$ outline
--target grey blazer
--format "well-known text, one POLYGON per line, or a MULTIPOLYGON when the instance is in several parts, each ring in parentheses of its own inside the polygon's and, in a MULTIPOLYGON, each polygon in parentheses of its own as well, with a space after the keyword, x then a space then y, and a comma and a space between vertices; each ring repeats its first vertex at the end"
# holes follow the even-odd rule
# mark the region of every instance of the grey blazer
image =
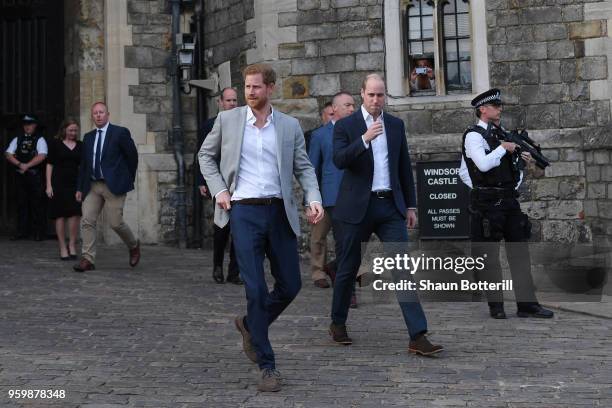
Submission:
MULTIPOLYGON (((305 143, 302 130, 297 119, 278 111, 274 110, 273 121, 276 132, 277 158, 281 184, 281 190, 286 214, 292 229, 298 237, 300 233, 300 226, 296 199, 293 194, 293 177, 294 175, 304 190, 305 202, 322 201, 314 169, 305 150, 305 143)), ((237 177, 240 166, 241 151, 246 123, 247 106, 243 106, 228 111, 220 112, 214 124, 213 128, 204 141, 198 153, 200 169, 213 197, 226 188, 232 196, 235 190, 237 177)), ((222 227, 228 224, 230 213, 216 206, 214 217, 215 224, 222 227)))

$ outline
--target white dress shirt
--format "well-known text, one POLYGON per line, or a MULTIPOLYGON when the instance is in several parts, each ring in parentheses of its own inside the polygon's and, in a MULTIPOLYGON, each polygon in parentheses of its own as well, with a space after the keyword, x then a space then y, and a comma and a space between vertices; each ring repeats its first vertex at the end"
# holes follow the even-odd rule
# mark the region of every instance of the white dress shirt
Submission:
MULTIPOLYGON (((48 147, 44 137, 40 136, 37 142, 36 151, 37 149, 37 154, 47 155, 48 153, 48 147)), ((17 143, 18 137, 14 137, 16 138, 13 138, 5 152, 13 155, 16 153, 17 149, 17 143)))
MULTIPOLYGON (((472 160, 478 169, 484 173, 500 165, 502 157, 506 154, 506 150, 501 145, 491 151, 489 146, 485 139, 478 132, 472 131, 467 134, 465 140, 465 155, 472 160)), ((473 186, 465 160, 462 153, 462 158, 459 173, 461 179, 468 187, 473 188, 473 186)), ((488 124, 479 119, 478 126, 487 129, 488 124)), ((520 175, 520 179, 516 186, 517 190, 522 181, 523 173, 521 170, 520 175)))
MULTIPOLYGON (((98 130, 102 130, 101 137, 101 145, 100 158, 102 157, 103 149, 106 135, 108 127, 110 122, 108 122, 101 128, 96 128, 95 131, 96 136, 95 136, 93 148, 92 169, 92 175, 96 174, 95 173, 95 160, 96 156, 98 139, 100 135, 98 130)), ((100 172, 103 178, 102 169, 103 168, 100 168, 100 172)))
MULTIPOLYGON (((377 120, 383 124, 383 132, 369 143, 366 143, 362 135, 362 140, 367 149, 371 146, 374 159, 374 171, 371 191, 391 190, 390 175, 388 156, 388 151, 387 140, 382 111, 377 120)), ((361 110, 368 130, 374 123, 374 118, 362 105, 361 110)))
POLYGON ((280 179, 277 156, 276 131, 273 121, 274 108, 267 117, 264 126, 260 129, 255 126, 256 118, 250 107, 247 107, 247 113, 239 167, 236 180, 236 187, 231 199, 236 200, 251 198, 266 198, 273 197, 282 198, 280 179))

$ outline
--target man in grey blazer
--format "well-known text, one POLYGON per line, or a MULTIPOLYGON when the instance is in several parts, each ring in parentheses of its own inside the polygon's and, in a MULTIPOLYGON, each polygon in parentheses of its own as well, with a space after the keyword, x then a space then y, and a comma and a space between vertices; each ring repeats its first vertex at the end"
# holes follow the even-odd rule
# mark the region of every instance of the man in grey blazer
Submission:
POLYGON ((324 214, 315 173, 307 155, 302 130, 297 120, 276 110, 271 106, 270 99, 274 89, 277 74, 267 64, 253 64, 244 69, 246 106, 219 113, 212 130, 204 142, 198 154, 201 171, 217 204, 214 217, 215 222, 220 228, 230 222, 240 274, 244 282, 247 299, 247 315, 236 318, 235 323, 243 338, 243 348, 248 358, 260 366, 261 378, 257 388, 261 391, 280 391, 280 375, 275 366, 275 358, 268 336, 268 327, 294 299, 301 287, 297 241, 300 231, 297 200, 293 195, 293 176, 301 184, 307 204, 306 214, 310 222, 318 223, 324 214), (263 263, 265 256, 269 257, 272 275, 275 279, 274 290, 270 293, 265 281, 263 263))

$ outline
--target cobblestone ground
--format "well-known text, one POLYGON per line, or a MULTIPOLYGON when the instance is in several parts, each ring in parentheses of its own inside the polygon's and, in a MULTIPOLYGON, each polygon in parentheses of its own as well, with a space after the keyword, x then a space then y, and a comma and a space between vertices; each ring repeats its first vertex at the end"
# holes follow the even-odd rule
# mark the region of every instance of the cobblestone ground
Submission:
POLYGON ((71 273, 71 264, 57 259, 54 241, 12 243, 4 240, 0 244, 0 406, 5 407, 283 407, 437 407, 549 407, 612 406, 612 320, 561 311, 551 320, 520 319, 513 316, 514 306, 506 306, 511 319, 498 322, 487 317, 485 304, 425 304, 433 339, 448 349, 440 358, 420 358, 407 354, 408 337, 397 305, 362 292, 360 308, 351 312, 349 329, 356 343, 348 348, 332 345, 327 333, 331 290, 315 289, 303 272, 304 286, 298 298, 272 327, 271 337, 285 384, 281 393, 265 394, 256 392, 257 370, 241 352, 241 338, 231 323, 234 316, 245 311, 244 289, 233 285, 218 285, 211 282, 211 252, 160 247, 144 247, 142 263, 133 271, 127 265, 127 250, 117 247, 99 249, 98 270, 84 274, 71 273), (10 389, 45 389, 66 390, 65 400, 30 399, 17 401, 8 397, 10 389))

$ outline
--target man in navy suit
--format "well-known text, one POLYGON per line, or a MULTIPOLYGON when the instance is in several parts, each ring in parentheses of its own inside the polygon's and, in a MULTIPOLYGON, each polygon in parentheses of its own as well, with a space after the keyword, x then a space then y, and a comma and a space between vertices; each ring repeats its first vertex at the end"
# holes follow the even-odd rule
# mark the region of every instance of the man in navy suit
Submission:
MULTIPOLYGON (((339 240, 337 235, 339 231, 336 225, 332 225, 332 216, 343 172, 336 167, 333 162, 333 131, 335 122, 353 113, 355 108, 353 96, 346 92, 338 92, 333 98, 331 104, 333 115, 328 123, 313 131, 308 153, 316 173, 319 183, 325 211, 325 215, 322 221, 312 227, 311 232, 310 248, 311 276, 316 287, 323 288, 329 287, 324 270, 327 266, 325 262, 327 247, 326 242, 329 231, 333 228, 334 239, 337 244, 339 240)), ((336 246, 336 255, 338 251, 338 244, 336 246)))
MULTIPOLYGON (((346 328, 350 299, 354 281, 361 261, 361 244, 368 241, 372 233, 376 234, 383 243, 406 243, 408 239, 407 229, 416 226, 416 197, 411 165, 403 122, 383 111, 386 90, 384 80, 377 74, 370 74, 365 79, 361 87, 362 106, 358 111, 334 124, 334 164, 344 172, 334 212, 334 216, 341 225, 341 248, 334 288, 330 332, 334 341, 341 344, 353 344, 346 328)), ((425 335, 427 331, 427 321, 416 292, 406 291, 408 300, 398 297, 403 316, 410 335, 409 352, 422 355, 432 355, 443 350, 442 346, 431 344, 425 335)), ((386 251, 391 244, 387 244, 386 251)))
MULTIPOLYGON (((224 282, 223 265, 225 249, 229 240, 230 246, 230 259, 226 281, 239 285, 243 283, 239 275, 239 271, 235 257, 235 251, 233 243, 230 237, 230 223, 221 228, 214 224, 213 241, 213 278, 215 282, 220 284, 224 282)), ((218 100, 219 111, 224 111, 233 109, 238 106, 238 97, 237 90, 231 87, 227 87, 221 90, 218 100)), ((197 173, 197 183, 200 195, 207 198, 211 198, 204 178, 199 168, 197 153, 194 156, 194 168, 197 173)), ((216 120, 217 116, 214 116, 203 123, 202 127, 202 131, 199 137, 196 151, 198 153, 205 139, 212 129, 216 120)))
POLYGON ((104 206, 111 227, 120 237, 129 248, 129 263, 133 268, 140 260, 140 245, 127 224, 123 221, 123 208, 127 193, 134 189, 134 183, 138 162, 138 152, 128 129, 123 127, 110 124, 108 108, 104 102, 97 102, 92 106, 91 113, 96 128, 84 135, 84 145, 77 184, 76 201, 83 202, 82 209, 83 215, 81 223, 82 247, 82 257, 79 263, 73 267, 75 271, 82 272, 95 269, 97 225, 97 219, 104 206))

